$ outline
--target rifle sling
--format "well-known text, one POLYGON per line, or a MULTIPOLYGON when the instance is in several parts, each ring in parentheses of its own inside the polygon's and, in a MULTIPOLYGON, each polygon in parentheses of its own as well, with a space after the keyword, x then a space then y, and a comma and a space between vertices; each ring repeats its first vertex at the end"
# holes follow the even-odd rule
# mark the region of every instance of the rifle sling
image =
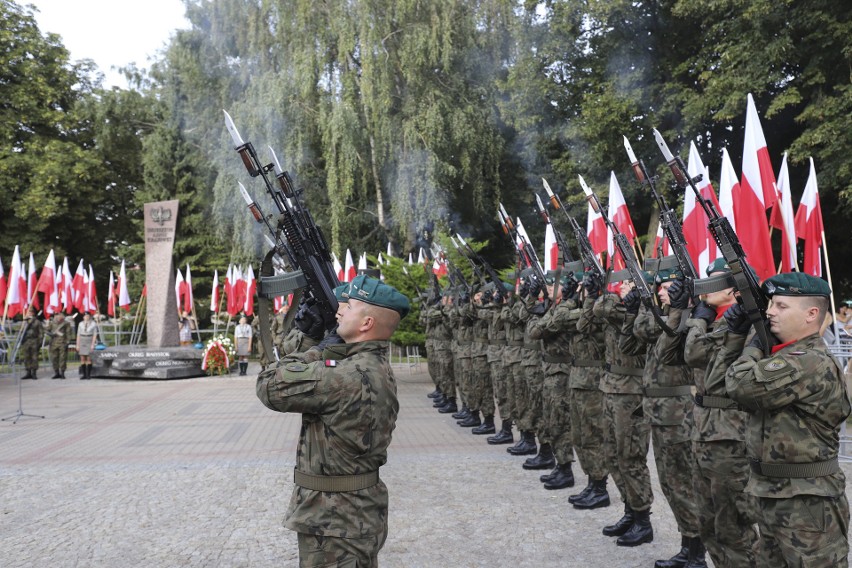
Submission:
POLYGON ((736 282, 731 274, 726 273, 706 278, 693 280, 694 290, 694 294, 697 296, 720 291, 729 288, 736 287, 736 282))

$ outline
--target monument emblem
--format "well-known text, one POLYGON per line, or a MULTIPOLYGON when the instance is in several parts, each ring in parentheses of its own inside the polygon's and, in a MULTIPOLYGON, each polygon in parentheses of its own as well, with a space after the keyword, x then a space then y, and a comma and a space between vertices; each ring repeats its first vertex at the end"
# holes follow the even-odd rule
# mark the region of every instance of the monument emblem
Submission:
POLYGON ((150 214, 152 221, 157 222, 160 226, 172 219, 172 210, 168 208, 161 207, 157 208, 150 208, 150 214))

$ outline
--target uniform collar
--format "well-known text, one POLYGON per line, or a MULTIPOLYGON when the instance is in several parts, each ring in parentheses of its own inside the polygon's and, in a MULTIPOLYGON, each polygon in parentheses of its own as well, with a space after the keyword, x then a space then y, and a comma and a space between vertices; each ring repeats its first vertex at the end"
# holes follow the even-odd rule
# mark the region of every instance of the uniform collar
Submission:
POLYGON ((388 350, 389 341, 366 341, 357 343, 345 344, 337 344, 326 347, 323 351, 322 358, 329 360, 341 360, 360 352, 388 350))

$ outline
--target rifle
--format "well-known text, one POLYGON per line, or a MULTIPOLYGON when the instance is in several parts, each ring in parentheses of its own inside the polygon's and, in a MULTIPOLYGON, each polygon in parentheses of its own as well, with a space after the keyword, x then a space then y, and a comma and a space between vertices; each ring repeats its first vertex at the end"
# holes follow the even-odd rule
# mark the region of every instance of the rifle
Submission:
MULTIPOLYGON (((739 240, 728 219, 719 213, 715 206, 704 198, 695 183, 703 178, 701 174, 694 178, 690 178, 683 160, 670 152, 660 133, 654 130, 655 139, 679 187, 685 189, 687 185, 692 189, 698 202, 709 219, 708 229, 716 242, 731 270, 734 285, 740 293, 739 299, 746 311, 763 346, 764 355, 768 356, 775 341, 766 324, 767 301, 761 290, 756 274, 746 261, 746 255, 739 240)), ((706 287, 705 292, 714 291, 706 287)), ((724 285, 722 289, 730 286, 724 285)))
POLYGON ((403 272, 409 280, 414 288, 419 300, 420 300, 421 304, 423 303, 424 299, 423 293, 417 284, 407 270, 405 266, 402 267, 403 272))
MULTIPOLYGON (((469 296, 473 288, 467 283, 467 282, 459 268, 451 261, 445 251, 441 248, 437 246, 437 254, 439 261, 444 263, 447 268, 447 275, 450 281, 451 286, 456 289, 463 288, 469 296)), ((433 251, 433 255, 435 255, 436 251, 433 251)))
POLYGON ((466 259, 471 267, 472 271, 479 281, 481 285, 485 285, 487 281, 486 280, 478 265, 473 261, 473 259, 464 252, 455 238, 451 236, 451 241, 454 247, 460 255, 466 259))
POLYGON ((532 269, 534 277, 539 280, 543 291, 543 296, 545 301, 549 299, 546 284, 546 279, 542 268, 538 260, 534 249, 526 237, 515 226, 511 221, 502 203, 499 206, 499 211, 504 229, 504 231, 508 230, 513 233, 513 244, 520 240, 521 242, 520 251, 523 253, 522 256, 526 261, 527 267, 532 269))
MULTIPOLYGON (((657 191, 655 182, 656 178, 650 176, 643 162, 638 159, 632 149, 628 139, 624 136, 624 145, 631 163, 634 174, 641 185, 648 185, 658 205, 660 212, 660 222, 674 255, 691 291, 694 281, 700 278, 687 249, 681 222, 677 217, 676 212, 669 207, 664 197, 657 191)), ((658 132, 654 130, 656 136, 658 132)))
POLYGON ((568 213, 558 195, 552 191, 546 180, 543 177, 542 180, 552 206, 557 210, 561 210, 567 218, 572 228, 585 269, 593 271, 593 277, 597 278, 602 287, 605 282, 606 273, 601 264, 598 257, 594 252, 591 244, 586 233, 580 226, 574 217, 568 213))
MULTIPOLYGON (((259 313, 261 320, 261 330, 269 328, 269 310, 268 299, 294 292, 294 302, 298 301, 302 292, 318 306, 328 331, 335 327, 338 304, 333 289, 340 284, 333 267, 331 253, 324 236, 300 198, 302 190, 295 190, 288 172, 283 170, 272 148, 268 146, 273 163, 262 165, 252 143, 244 141, 227 111, 223 110, 226 126, 232 138, 236 150, 251 177, 261 177, 268 193, 278 210, 279 216, 274 227, 270 218, 263 215, 258 205, 241 184, 241 193, 256 221, 265 224, 272 235, 275 246, 266 256, 261 266, 257 292, 263 301, 259 302, 259 313), (285 253, 294 271, 274 276, 273 256, 285 253), (274 173, 279 185, 273 184, 270 173, 274 173)), ((262 333, 262 340, 268 353, 272 353, 271 339, 262 333)), ((290 321, 297 310, 289 310, 287 317, 290 321)))
POLYGON ((601 215, 605 223, 612 233, 615 246, 623 260, 643 303, 651 312, 655 320, 665 333, 672 337, 678 333, 669 327, 663 319, 658 306, 654 301, 654 295, 645 281, 633 248, 626 237, 618 228, 616 224, 609 219, 595 193, 591 190, 582 177, 578 176, 583 190, 587 199, 594 210, 601 215))

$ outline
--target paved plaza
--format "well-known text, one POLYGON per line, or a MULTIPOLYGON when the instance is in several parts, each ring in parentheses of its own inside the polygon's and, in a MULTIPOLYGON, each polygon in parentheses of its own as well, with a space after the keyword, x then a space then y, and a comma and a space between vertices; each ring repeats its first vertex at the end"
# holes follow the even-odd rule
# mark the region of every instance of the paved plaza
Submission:
MULTIPOLYGON (((299 417, 270 412, 255 398, 254 377, 233 376, 166 381, 79 380, 71 369, 66 380, 51 380, 43 367, 40 380, 22 382, 22 411, 44 417, 0 422, 0 478, 2 517, 0 560, 1 567, 297 567, 296 537, 281 525, 291 490, 299 417)), ((419 369, 397 368, 401 411, 386 465, 380 473, 390 489, 390 535, 379 557, 383 567, 651 567, 655 559, 672 555, 681 542, 652 470, 656 500, 653 510, 654 543, 626 550, 600 534, 600 527, 620 517, 621 503, 593 511, 573 510, 566 498, 586 483, 581 473, 575 490, 545 491, 537 479, 542 472, 523 471, 520 459, 455 425, 453 419, 435 412, 425 394, 433 389, 423 366, 419 369)), ((18 387, 9 374, 0 377, 0 418, 17 415, 18 387)))

